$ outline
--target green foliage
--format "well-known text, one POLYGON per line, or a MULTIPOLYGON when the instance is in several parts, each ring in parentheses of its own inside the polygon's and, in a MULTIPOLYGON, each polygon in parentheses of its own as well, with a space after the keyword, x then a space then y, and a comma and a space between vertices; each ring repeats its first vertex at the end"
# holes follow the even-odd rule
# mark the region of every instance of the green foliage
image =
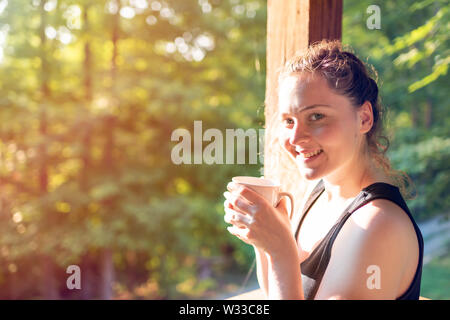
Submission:
POLYGON ((422 277, 421 290, 421 296, 434 300, 447 300, 450 298, 448 289, 450 286, 450 258, 448 254, 443 256, 437 257, 424 266, 422 277))
POLYGON ((407 172, 417 186, 417 193, 415 199, 411 200, 409 204, 410 209, 415 212, 418 219, 425 219, 430 216, 430 212, 444 213, 442 210, 450 207, 450 201, 447 190, 450 188, 450 139, 435 136, 427 140, 414 144, 404 144, 391 153, 390 157, 394 166, 399 169, 407 172), (426 187, 430 181, 434 181, 432 187, 426 187))
MULTIPOLYGON (((199 273, 219 269, 217 259, 230 249, 240 258, 249 247, 232 241, 223 218, 223 192, 232 176, 242 174, 258 174, 261 166, 175 165, 171 162, 170 152, 175 143, 170 141, 172 131, 182 127, 191 129, 194 120, 203 120, 203 128, 249 128, 262 126, 263 114, 254 112, 264 104, 265 32, 266 9, 264 1, 199 1, 195 0, 158 2, 61 0, 57 1, 9 1, 0 17, 0 29, 5 40, 0 68, 0 114, 2 121, 0 132, 1 233, 0 244, 3 260, 0 270, 0 287, 6 288, 10 284, 12 271, 24 274, 32 268, 26 256, 47 257, 56 264, 54 270, 40 268, 37 279, 54 276, 71 263, 86 265, 100 284, 106 276, 100 272, 100 267, 114 263, 118 271, 133 268, 129 274, 142 274, 140 280, 148 284, 135 290, 127 283, 134 277, 118 275, 117 294, 127 296, 126 291, 139 297, 169 297, 198 296, 217 285, 212 275, 199 279, 199 273), (143 263, 134 265, 126 259, 130 252, 144 254, 143 263), (105 260, 101 253, 107 249, 115 253, 115 260, 105 260), (202 260, 205 266, 196 265, 202 260)), ((33 297, 32 282, 21 286, 22 297, 33 297)), ((242 267, 249 263, 250 257, 246 255, 238 261, 242 267)), ((64 290, 65 280, 51 289, 55 292, 64 290)), ((102 297, 106 294, 97 290, 90 297, 102 297)))
POLYGON ((374 66, 378 73, 378 82, 383 105, 386 109, 388 122, 386 133, 391 140, 390 148, 388 154, 395 169, 402 170, 412 178, 416 192, 415 199, 407 201, 412 213, 420 220, 444 213, 449 209, 448 184, 450 156, 448 152, 448 143, 450 116, 450 107, 447 96, 448 78, 447 72, 450 54, 449 47, 449 13, 447 1, 402 1, 344 1, 343 42, 351 45, 359 56, 368 58, 367 62, 374 66), (366 19, 370 16, 364 12, 368 6, 373 4, 380 6, 381 18, 381 30, 369 30, 366 26, 366 19))

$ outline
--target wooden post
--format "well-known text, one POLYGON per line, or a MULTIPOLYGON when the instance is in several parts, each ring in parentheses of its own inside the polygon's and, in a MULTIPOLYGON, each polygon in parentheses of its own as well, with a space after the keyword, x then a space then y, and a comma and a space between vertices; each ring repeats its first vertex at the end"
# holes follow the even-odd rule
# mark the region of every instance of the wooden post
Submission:
POLYGON ((281 148, 276 138, 276 122, 275 113, 277 109, 277 85, 278 69, 299 50, 314 42, 324 39, 341 39, 342 26, 342 0, 268 0, 267 49, 267 64, 265 110, 266 125, 265 130, 264 176, 268 178, 274 178, 280 181, 284 189, 291 192, 296 200, 295 209, 298 213, 299 206, 308 187, 306 183, 296 171, 296 165, 284 155, 280 157, 281 148))

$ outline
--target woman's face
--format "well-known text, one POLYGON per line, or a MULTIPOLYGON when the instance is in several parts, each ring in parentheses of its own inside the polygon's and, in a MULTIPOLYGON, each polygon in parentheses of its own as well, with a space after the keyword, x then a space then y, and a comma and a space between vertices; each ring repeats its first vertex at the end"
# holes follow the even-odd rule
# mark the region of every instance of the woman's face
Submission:
POLYGON ((361 132, 361 128, 357 111, 348 98, 332 91, 323 77, 314 74, 306 73, 288 76, 280 83, 279 98, 279 112, 278 119, 281 123, 279 139, 283 147, 295 161, 302 175, 309 180, 314 180, 331 175, 338 175, 334 178, 343 178, 350 174, 354 171, 354 165, 358 163, 361 143, 364 136, 361 132))

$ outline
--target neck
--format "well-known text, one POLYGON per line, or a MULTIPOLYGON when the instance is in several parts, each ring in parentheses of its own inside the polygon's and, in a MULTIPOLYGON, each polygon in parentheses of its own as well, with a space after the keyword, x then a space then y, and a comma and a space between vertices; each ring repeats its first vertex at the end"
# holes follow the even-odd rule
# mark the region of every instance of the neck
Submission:
POLYGON ((366 165, 357 165, 353 162, 349 162, 346 166, 328 175, 323 178, 325 190, 325 194, 328 198, 328 202, 340 203, 356 197, 362 189, 377 181, 388 181, 384 175, 379 172, 373 164, 372 160, 368 159, 369 160, 362 162, 366 165))

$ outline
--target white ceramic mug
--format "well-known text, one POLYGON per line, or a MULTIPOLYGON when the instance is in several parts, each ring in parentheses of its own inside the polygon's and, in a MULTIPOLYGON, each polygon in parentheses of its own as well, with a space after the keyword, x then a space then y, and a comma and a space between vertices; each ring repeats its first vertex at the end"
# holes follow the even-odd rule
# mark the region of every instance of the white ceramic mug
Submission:
POLYGON ((265 198, 273 207, 277 207, 280 201, 282 196, 287 196, 290 200, 290 212, 289 217, 291 218, 294 211, 294 203, 293 196, 288 192, 281 192, 281 185, 273 180, 262 177, 261 178, 249 176, 237 176, 232 178, 232 181, 246 186, 253 190, 265 198))

